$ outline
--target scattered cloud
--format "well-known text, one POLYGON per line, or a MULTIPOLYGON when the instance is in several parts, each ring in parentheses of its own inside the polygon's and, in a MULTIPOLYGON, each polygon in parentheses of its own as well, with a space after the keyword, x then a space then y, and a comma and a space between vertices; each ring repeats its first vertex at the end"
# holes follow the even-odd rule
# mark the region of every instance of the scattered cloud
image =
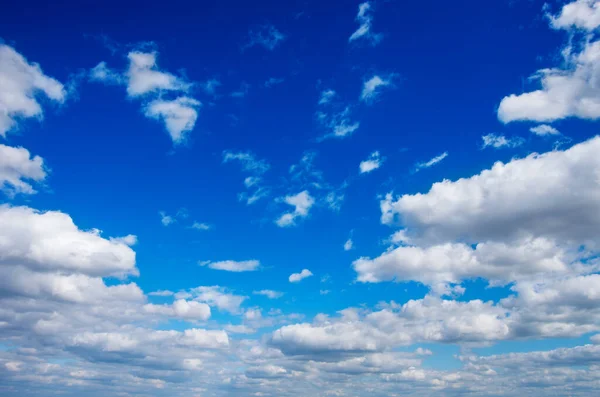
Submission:
POLYGON ((445 152, 440 155, 435 157, 428 161, 423 163, 418 163, 415 168, 415 172, 417 172, 425 168, 429 168, 441 162, 442 161, 449 155, 448 152, 445 152))
POLYGON ((138 241, 137 235, 130 234, 125 236, 121 237, 110 238, 109 241, 124 244, 131 247, 136 245, 138 241))
POLYGON ((5 137, 9 131, 17 127, 17 123, 19 119, 34 118, 42 119, 43 115, 42 107, 38 101, 38 96, 42 94, 52 101, 61 104, 65 101, 67 94, 65 87, 57 80, 44 74, 41 68, 38 64, 28 62, 26 58, 10 46, 0 43, 0 136, 5 137))
POLYGON ((295 226, 297 218, 303 218, 308 216, 310 208, 314 205, 315 201, 313 197, 306 190, 294 195, 284 197, 282 201, 291 206, 295 207, 293 212, 289 212, 282 215, 276 220, 276 224, 280 227, 286 227, 295 226))
POLYGON ((268 88, 278 85, 284 82, 286 80, 282 78, 278 78, 272 77, 265 81, 264 86, 268 88))
POLYGON ((254 291, 253 294, 256 295, 260 295, 268 297, 270 299, 277 299, 283 296, 284 295, 282 292, 270 290, 262 290, 258 291, 254 291))
POLYGON ((358 40, 364 40, 368 41, 372 45, 376 45, 380 42, 383 37, 382 33, 376 33, 372 31, 373 16, 372 15, 372 4, 369 2, 365 2, 360 4, 356 20, 359 24, 358 28, 349 38, 349 43, 358 40))
POLYGON ((46 167, 42 158, 38 156, 31 156, 30 152, 26 149, 21 147, 13 147, 0 144, 0 188, 7 196, 12 197, 18 194, 33 194, 37 193, 31 183, 40 183, 44 181, 47 175, 46 167))
POLYGON ((161 222, 163 226, 168 226, 176 222, 176 220, 175 218, 171 216, 166 214, 164 211, 160 211, 159 214, 161 218, 161 222))
POLYGON ((212 78, 208 80, 201 84, 201 87, 206 94, 208 95, 215 96, 217 88, 221 86, 222 84, 219 80, 215 78, 212 78))
POLYGON ((216 262, 208 261, 198 263, 202 266, 206 266, 210 268, 215 270, 219 270, 231 272, 245 272, 254 271, 258 270, 260 266, 260 262, 257 260, 237 261, 229 260, 224 261, 220 261, 216 262))
POLYGON ((379 151, 374 151, 376 152, 371 153, 368 159, 363 161, 359 165, 360 173, 362 174, 371 172, 381 167, 385 159, 380 155, 379 151))
POLYGON ((328 103, 335 97, 336 93, 334 90, 330 89, 322 90, 319 101, 319 105, 323 105, 328 103))
POLYGON ((519 137, 507 138, 503 135, 498 135, 493 133, 482 136, 483 143, 482 146, 483 149, 490 147, 497 149, 504 148, 514 148, 522 145, 526 142, 524 139, 519 137))
POLYGON ((353 241, 352 238, 349 238, 344 244, 343 249, 344 247, 344 251, 349 251, 353 249, 354 247, 353 241))
POLYGON ((289 276, 289 282, 292 283, 297 283, 301 281, 306 278, 313 276, 313 274, 310 270, 306 269, 304 269, 299 273, 294 273, 289 276))
POLYGON ((534 133, 535 135, 542 136, 556 135, 560 135, 560 132, 556 128, 549 125, 542 124, 534 127, 530 128, 530 132, 534 133))
POLYGON ((380 77, 379 75, 375 75, 363 83, 363 88, 361 93, 360 100, 368 104, 374 103, 378 97, 381 93, 382 89, 389 87, 393 87, 393 82, 394 76, 393 74, 386 77, 380 77))
POLYGON ((283 42, 287 37, 283 34, 272 25, 262 25, 250 30, 248 35, 249 37, 248 41, 242 49, 245 50, 255 46, 261 46, 267 50, 272 51, 283 42))
POLYGON ((196 221, 189 227, 192 228, 192 229, 204 231, 209 230, 212 228, 211 225, 210 225, 206 223, 201 223, 196 221))
POLYGON ((149 103, 145 110, 145 115, 150 118, 159 119, 163 121, 167 130, 169 133, 174 144, 181 144, 185 142, 187 138, 187 134, 194 128, 198 115, 197 109, 201 106, 200 102, 192 98, 186 97, 180 97, 173 100, 155 100, 149 103))

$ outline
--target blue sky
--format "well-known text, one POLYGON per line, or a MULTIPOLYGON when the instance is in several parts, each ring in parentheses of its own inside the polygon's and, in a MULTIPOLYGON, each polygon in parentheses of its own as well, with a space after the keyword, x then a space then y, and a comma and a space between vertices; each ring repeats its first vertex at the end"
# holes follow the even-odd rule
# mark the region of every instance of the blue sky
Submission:
POLYGON ((133 2, 96 5, 74 2, 4 5, 0 18, 0 389, 6 396, 67 395, 230 396, 297 396, 310 392, 320 396, 411 395, 588 395, 598 392, 600 353, 599 199, 600 195, 597 124, 600 113, 600 40, 600 1, 465 1, 461 3, 381 1, 362 2, 133 2))

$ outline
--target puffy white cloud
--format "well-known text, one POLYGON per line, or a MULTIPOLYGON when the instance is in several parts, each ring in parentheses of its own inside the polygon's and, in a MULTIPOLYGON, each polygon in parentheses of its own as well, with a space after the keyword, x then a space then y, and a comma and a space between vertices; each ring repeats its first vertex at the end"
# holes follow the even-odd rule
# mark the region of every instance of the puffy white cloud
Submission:
POLYGON ((376 152, 371 153, 368 159, 361 162, 359 165, 360 172, 361 174, 370 172, 381 167, 385 159, 380 155, 379 151, 374 151, 376 152))
POLYGON ((360 98, 364 102, 368 103, 373 103, 381 93, 382 89, 386 87, 392 87, 394 75, 390 75, 386 77, 382 77, 375 75, 368 80, 363 83, 363 87, 360 98))
POLYGON ((242 48, 245 49, 250 48, 256 46, 260 46, 270 51, 274 50, 278 45, 286 39, 286 36, 283 34, 272 25, 263 25, 252 29, 249 32, 249 42, 242 48))
MULTIPOLYGON (((527 120, 543 122, 573 117, 596 120, 600 117, 600 92, 596 82, 599 78, 600 68, 600 41, 594 41, 592 37, 586 37, 582 39, 574 38, 569 45, 562 52, 564 59, 564 67, 545 68, 538 71, 532 76, 531 80, 539 80, 541 88, 537 90, 518 95, 514 93, 502 99, 498 109, 498 118, 505 123, 521 120, 527 120)), ((596 29, 600 20, 600 8, 595 0, 579 0, 565 5, 558 17, 550 17, 552 26, 556 28, 568 29, 575 28, 590 30, 596 29)))
POLYGON ((125 244, 119 241, 103 239, 97 230, 83 231, 76 226, 68 215, 57 211, 39 212, 27 207, 12 207, 8 205, 0 205, 0 222, 3 226, 0 230, 0 265, 21 266, 37 271, 48 270, 60 270, 66 272, 75 272, 93 276, 101 276, 137 274, 138 272, 135 266, 135 252, 125 244))
POLYGON ((564 5, 559 15, 555 16, 549 15, 552 27, 556 29, 569 29, 573 27, 579 28, 591 31, 597 29, 600 25, 600 3, 596 0, 577 0, 575 1, 564 5))
POLYGON ((136 235, 134 235, 130 234, 122 237, 111 237, 110 240, 111 241, 124 244, 131 247, 132 246, 136 245, 138 241, 138 239, 136 235))
POLYGON ((227 289, 219 286, 200 286, 190 290, 190 292, 196 301, 207 303, 210 306, 216 307, 220 310, 235 314, 239 313, 241 304, 248 297, 236 295, 229 293, 227 289))
POLYGON ((530 132, 534 133, 536 135, 541 136, 556 135, 560 135, 560 133, 556 128, 549 125, 543 124, 530 128, 530 132))
POLYGON ((51 100, 60 103, 64 102, 67 94, 63 85, 57 80, 44 74, 40 66, 35 63, 29 63, 26 58, 11 47, 0 43, 0 136, 5 137, 8 131, 16 127, 17 120, 24 118, 43 117, 42 107, 37 100, 37 95, 42 94, 51 100))
POLYGON ((0 189, 9 196, 13 196, 17 194, 33 194, 37 192, 28 181, 37 182, 41 182, 45 179, 47 175, 43 159, 38 156, 31 156, 30 152, 26 149, 21 147, 12 147, 0 144, 0 189))
POLYGON ((283 296, 283 293, 278 291, 270 290, 261 290, 257 291, 254 291, 253 294, 258 295, 260 295, 268 297, 270 299, 277 299, 283 296))
POLYGON ((417 172, 425 168, 429 168, 439 163, 445 159, 449 155, 448 152, 445 152, 435 157, 426 162, 424 162, 416 164, 415 168, 415 172, 417 172))
POLYGON ((206 266, 210 268, 215 270, 219 270, 231 272, 243 272, 254 271, 258 270, 260 266, 260 261, 256 260, 238 261, 228 260, 223 261, 219 261, 215 262, 210 261, 200 262, 200 266, 206 266))
POLYGON ((358 28, 349 38, 349 42, 361 39, 368 40, 372 45, 376 45, 383 37, 383 35, 379 33, 374 33, 372 30, 372 24, 373 20, 372 11, 372 7, 370 2, 365 2, 360 4, 356 20, 359 24, 358 28))
POLYGON ((128 95, 135 97, 162 90, 181 91, 185 91, 189 88, 189 84, 169 73, 158 70, 156 60, 157 56, 156 52, 148 53, 133 51, 128 54, 128 58, 130 62, 129 68, 126 73, 127 79, 127 89, 128 95))
POLYGON ((185 142, 188 132, 194 128, 198 115, 197 109, 201 106, 200 102, 192 98, 183 96, 185 97, 179 97, 174 100, 166 100, 158 99, 151 102, 145 107, 145 115, 151 118, 162 120, 174 143, 179 144, 185 142))
POLYGON ((310 208, 314 205, 315 201, 313 197, 305 190, 295 195, 287 196, 282 200, 289 205, 295 207, 294 211, 286 213, 282 215, 276 220, 276 224, 280 227, 287 227, 295 225, 296 219, 300 217, 303 218, 308 216, 310 208))
POLYGON ((532 236, 543 237, 562 242, 593 243, 600 226, 599 208, 600 186, 597 182, 600 171, 600 160, 596 154, 600 149, 600 138, 596 137, 563 151, 554 151, 543 154, 533 154, 521 159, 515 159, 507 163, 498 162, 491 168, 469 178, 435 183, 427 194, 403 195, 395 202, 390 194, 381 202, 382 222, 390 223, 399 218, 406 227, 405 233, 409 239, 425 239, 431 242, 465 240, 475 243, 488 240, 509 242, 516 238, 532 236))
POLYGON ((299 273, 294 273, 289 276, 289 282, 293 283, 297 283, 301 281, 306 278, 313 276, 313 274, 310 270, 306 269, 304 269, 299 273))
POLYGON ((190 301, 183 299, 178 299, 171 305, 160 305, 148 304, 144 306, 144 310, 148 313, 157 314, 188 320, 193 320, 204 321, 210 318, 211 312, 209 305, 194 301, 190 301))
POLYGON ((524 144, 524 139, 519 137, 507 138, 503 135, 491 134, 486 135, 482 136, 483 143, 482 147, 485 148, 491 147, 496 149, 503 148, 512 148, 520 146, 524 144))

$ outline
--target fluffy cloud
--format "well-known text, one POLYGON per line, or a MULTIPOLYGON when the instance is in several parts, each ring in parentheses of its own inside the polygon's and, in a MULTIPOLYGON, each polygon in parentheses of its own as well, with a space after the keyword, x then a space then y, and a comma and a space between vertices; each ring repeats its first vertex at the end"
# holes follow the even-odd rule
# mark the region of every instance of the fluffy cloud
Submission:
POLYGON ((144 310, 149 313, 165 315, 171 317, 189 320, 195 320, 204 321, 211 317, 211 311, 209 305, 193 301, 188 301, 183 299, 175 300, 172 305, 160 305, 148 304, 144 306, 144 310))
POLYGON ((162 120, 174 143, 179 144, 185 142, 188 133, 194 128, 198 115, 197 109, 201 106, 200 102, 192 98, 186 97, 180 97, 174 100, 164 100, 160 99, 150 102, 145 109, 145 116, 152 118, 162 120))
POLYGON ((534 127, 530 128, 530 132, 534 133, 536 135, 541 136, 556 135, 560 135, 560 132, 555 128, 549 125, 542 124, 534 127))
POLYGON ((156 61, 157 55, 155 52, 149 53, 135 51, 128 53, 128 58, 130 62, 129 68, 126 73, 127 81, 127 94, 133 97, 144 95, 158 91, 185 91, 189 88, 189 84, 177 77, 167 72, 158 70, 156 61))
POLYGON ((260 295, 268 297, 270 299, 277 299, 283 296, 283 293, 278 291, 268 290, 262 290, 258 291, 254 291, 253 294, 258 295, 260 295))
POLYGON ((24 118, 43 117, 42 105, 37 101, 37 96, 42 94, 51 100, 60 103, 64 102, 66 95, 66 91, 64 87, 59 81, 44 74, 39 65, 34 63, 30 63, 20 54, 11 47, 0 43, 0 136, 6 137, 7 132, 16 127, 17 120, 24 118))
POLYGON ((519 137, 507 138, 503 135, 491 134, 486 135, 482 136, 483 143, 482 147, 485 148, 491 147, 496 149, 503 148, 512 148, 520 146, 524 144, 525 140, 519 137))
POLYGON ((227 289, 219 286, 200 286, 190 290, 190 293, 194 300, 206 303, 210 306, 213 306, 221 310, 234 314, 240 313, 240 306, 247 297, 229 293, 227 289))
POLYGON ((224 261, 220 261, 216 262, 207 261, 199 263, 202 266, 206 266, 210 268, 215 270, 219 270, 231 272, 243 272, 254 271, 258 270, 260 266, 260 262, 257 260, 237 261, 229 260, 224 261))
POLYGON ((297 283, 301 281, 306 278, 313 276, 313 274, 310 270, 306 269, 304 269, 299 273, 294 273, 289 276, 289 282, 292 283, 297 283))
POLYGON ((382 34, 373 32, 372 29, 373 16, 372 15, 372 6, 370 2, 365 2, 360 4, 356 20, 359 24, 358 28, 349 38, 349 43, 360 39, 369 41, 373 46, 379 43, 383 37, 382 34))
POLYGON ((367 160, 362 161, 359 165, 360 172, 361 174, 370 172, 381 167, 384 160, 378 151, 372 152, 367 160))
POLYGON ((363 88, 360 96, 360 100, 369 104, 374 102, 381 93, 382 89, 386 87, 393 87, 392 81, 395 75, 390 75, 386 77, 382 77, 375 75, 368 80, 363 83, 363 88))
POLYGON ((282 200, 289 205, 295 207, 294 211, 286 213, 282 215, 276 220, 276 224, 280 227, 287 227, 295 225, 297 217, 303 218, 308 216, 310 208, 314 205, 315 201, 306 190, 295 195, 287 196, 282 200))
POLYGON ((9 196, 13 196, 17 194, 33 194, 37 192, 28 181, 37 182, 42 182, 46 177, 46 171, 43 159, 38 156, 32 157, 27 149, 20 147, 12 147, 0 144, 0 189, 9 196))
POLYGON ((67 214, 55 211, 39 212, 27 207, 13 207, 3 204, 0 208, 0 222, 3 226, 0 230, 0 264, 15 266, 22 266, 36 271, 51 270, 61 270, 65 272, 75 272, 93 276, 101 276, 137 274, 138 272, 135 266, 135 253, 129 246, 118 241, 112 241, 102 238, 97 230, 83 231, 78 228, 67 214))
MULTIPOLYGON (((539 70, 533 75, 532 80, 539 80, 541 88, 537 90, 518 95, 514 94, 505 97, 501 102, 498 109, 498 118, 505 123, 521 120, 527 120, 543 122, 573 117, 596 120, 600 117, 600 92, 596 83, 599 75, 600 49, 600 42, 586 37, 580 40, 574 38, 574 44, 563 49, 564 67, 547 68, 539 70)), ((578 28, 590 30, 597 28, 600 16, 598 2, 589 0, 579 0, 565 5, 558 17, 549 16, 553 27, 565 29, 578 28)))

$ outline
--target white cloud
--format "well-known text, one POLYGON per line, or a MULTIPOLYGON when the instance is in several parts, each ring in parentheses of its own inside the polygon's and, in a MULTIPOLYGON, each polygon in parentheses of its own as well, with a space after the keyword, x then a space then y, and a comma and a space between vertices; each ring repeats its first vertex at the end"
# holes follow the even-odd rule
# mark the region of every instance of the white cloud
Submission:
POLYGON ((359 5, 359 10, 355 20, 359 23, 359 28, 350 36, 349 41, 350 42, 360 39, 364 39, 369 41, 372 45, 376 45, 383 37, 383 35, 379 33, 373 33, 372 28, 373 17, 371 11, 371 7, 372 7, 370 2, 364 2, 359 5))
POLYGON ((240 306, 246 298, 245 296, 241 296, 229 293, 227 289, 219 286, 202 286, 191 289, 190 292, 196 301, 207 303, 208 305, 217 307, 219 310, 223 310, 233 314, 236 314, 240 312, 240 306))
POLYGON ((560 135, 560 131, 555 128, 549 125, 542 124, 534 127, 530 128, 530 132, 531 132, 539 136, 558 135, 560 135))
POLYGON ((294 273, 289 276, 289 282, 293 283, 297 283, 301 281, 306 278, 313 276, 313 274, 310 270, 306 269, 304 269, 299 273, 294 273))
POLYGON ((256 295, 260 295, 268 297, 270 299, 277 299, 283 296, 283 293, 278 291, 268 290, 262 290, 258 291, 254 291, 253 294, 256 295))
POLYGON ((353 249, 353 241, 350 237, 344 244, 343 249, 344 247, 344 251, 349 251, 353 249))
POLYGON ((243 272, 254 271, 258 270, 260 266, 260 262, 257 260, 237 261, 229 260, 224 261, 214 262, 208 261, 200 263, 201 266, 206 266, 212 269, 233 272, 243 272))
POLYGON ((597 29, 600 25, 600 3, 596 0, 578 0, 564 5, 559 15, 557 16, 547 15, 550 19, 552 27, 556 29, 569 29, 574 27, 584 29, 590 31, 597 29))
POLYGON ((368 159, 363 161, 359 165, 360 173, 362 174, 371 172, 381 167, 384 161, 384 158, 380 156, 380 152, 376 151, 371 153, 368 159))
POLYGON ((168 226, 176 222, 176 219, 171 216, 166 214, 164 211, 160 211, 159 214, 161 218, 161 222, 163 226, 168 226))
POLYGON ((126 73, 127 81, 127 89, 128 95, 134 97, 143 95, 158 91, 187 91, 189 84, 172 74, 158 70, 156 61, 157 55, 155 52, 149 53, 134 51, 128 54, 128 58, 130 62, 129 68, 126 73))
POLYGON ((6 137, 7 132, 16 127, 18 120, 31 117, 43 118, 42 108, 36 97, 41 94, 58 103, 63 103, 67 95, 64 87, 59 81, 44 74, 39 65, 35 63, 30 63, 20 54, 11 47, 0 43, 0 136, 6 137))
POLYGON ((179 97, 174 100, 166 100, 158 99, 151 102, 145 107, 145 115, 150 118, 159 119, 163 121, 167 130, 169 133, 174 144, 180 144, 186 141, 187 133, 194 128, 198 115, 197 109, 201 106, 200 102, 192 98, 186 97, 179 97))
POLYGON ((334 90, 330 89, 322 90, 319 101, 319 105, 323 105, 329 103, 335 97, 336 93, 334 90))
POLYGON ((289 205, 295 207, 293 212, 286 213, 282 215, 276 220, 276 224, 280 227, 287 227, 295 225, 296 219, 300 217, 303 218, 308 216, 310 208, 314 205, 315 201, 306 190, 295 195, 287 196, 282 200, 289 205))
POLYGON ((0 144, 0 189, 6 194, 11 197, 17 194, 34 194, 36 191, 29 181, 36 182, 41 182, 45 179, 47 175, 43 159, 38 156, 32 157, 30 153, 27 149, 20 147, 12 147, 0 144))
POLYGON ((426 162, 420 163, 418 163, 415 167, 415 172, 417 172, 425 168, 429 168, 439 163, 443 160, 449 155, 448 152, 445 152, 437 156, 426 162))
POLYGON ((363 83, 363 89, 360 97, 361 101, 368 103, 368 104, 374 102, 381 93, 381 90, 386 87, 391 87, 393 86, 392 82, 394 75, 390 75, 386 77, 382 77, 375 75, 368 80, 363 83))
POLYGON ((39 212, 27 207, 12 207, 8 205, 0 205, 0 265, 22 266, 35 271, 59 269, 66 273, 75 272, 93 276, 104 276, 134 274, 135 276, 138 272, 135 266, 135 252, 122 242, 103 239, 97 230, 85 231, 79 230, 67 214, 55 211, 39 212))
POLYGON ((212 78, 201 84, 201 88, 203 89, 206 94, 214 96, 216 93, 216 89, 222 85, 222 83, 218 80, 214 78, 212 78))
POLYGON ((272 25, 263 25, 249 31, 249 42, 242 48, 245 49, 250 48, 256 46, 261 46, 266 49, 270 51, 274 50, 278 45, 286 39, 286 36, 283 34, 272 25))
POLYGON ((165 290, 161 290, 153 292, 152 292, 147 295, 151 296, 155 296, 164 297, 172 296, 175 294, 171 291, 165 290))
POLYGON ((101 62, 90 70, 90 79, 93 81, 103 82, 107 84, 111 84, 120 85, 126 83, 125 77, 121 74, 116 71, 111 69, 107 66, 106 62, 101 62))
POLYGON ((196 221, 189 227, 192 228, 192 229, 204 231, 209 230, 212 228, 209 224, 205 223, 201 223, 196 221))
POLYGON ((171 305, 164 305, 146 304, 144 307, 144 312, 152 314, 157 314, 173 318, 176 318, 184 320, 197 321, 205 321, 209 319, 211 315, 211 311, 209 305, 193 301, 188 301, 184 299, 178 299, 171 305))
MULTIPOLYGON (((564 60, 562 67, 547 68, 539 70, 532 76, 532 80, 539 80, 541 88, 537 90, 518 95, 514 93, 502 99, 498 109, 498 118, 505 123, 522 120, 545 122, 572 117, 594 120, 600 118, 600 90, 596 83, 600 75, 600 41, 594 41, 592 36, 581 39, 573 37, 569 45, 562 52, 564 60)), ((594 29, 598 27, 600 10, 597 2, 579 0, 564 6, 561 13, 558 17, 550 17, 553 27, 568 29, 573 28, 594 29)), ((569 30, 572 35, 577 32, 569 30)))
POLYGON ((482 147, 485 148, 491 147, 496 149, 503 148, 512 148, 520 146, 525 143, 524 139, 519 137, 507 138, 503 135, 491 134, 486 135, 482 136, 483 143, 482 147))
POLYGON ((111 237, 110 240, 112 242, 121 243, 131 247, 132 246, 136 245, 138 241, 138 239, 136 235, 134 235, 130 234, 122 237, 114 237, 116 238, 111 237))
POLYGON ((227 163, 233 161, 239 161, 244 171, 260 174, 264 173, 269 170, 270 166, 268 162, 261 159, 257 159, 253 153, 249 152, 239 152, 223 151, 223 163, 227 163))

